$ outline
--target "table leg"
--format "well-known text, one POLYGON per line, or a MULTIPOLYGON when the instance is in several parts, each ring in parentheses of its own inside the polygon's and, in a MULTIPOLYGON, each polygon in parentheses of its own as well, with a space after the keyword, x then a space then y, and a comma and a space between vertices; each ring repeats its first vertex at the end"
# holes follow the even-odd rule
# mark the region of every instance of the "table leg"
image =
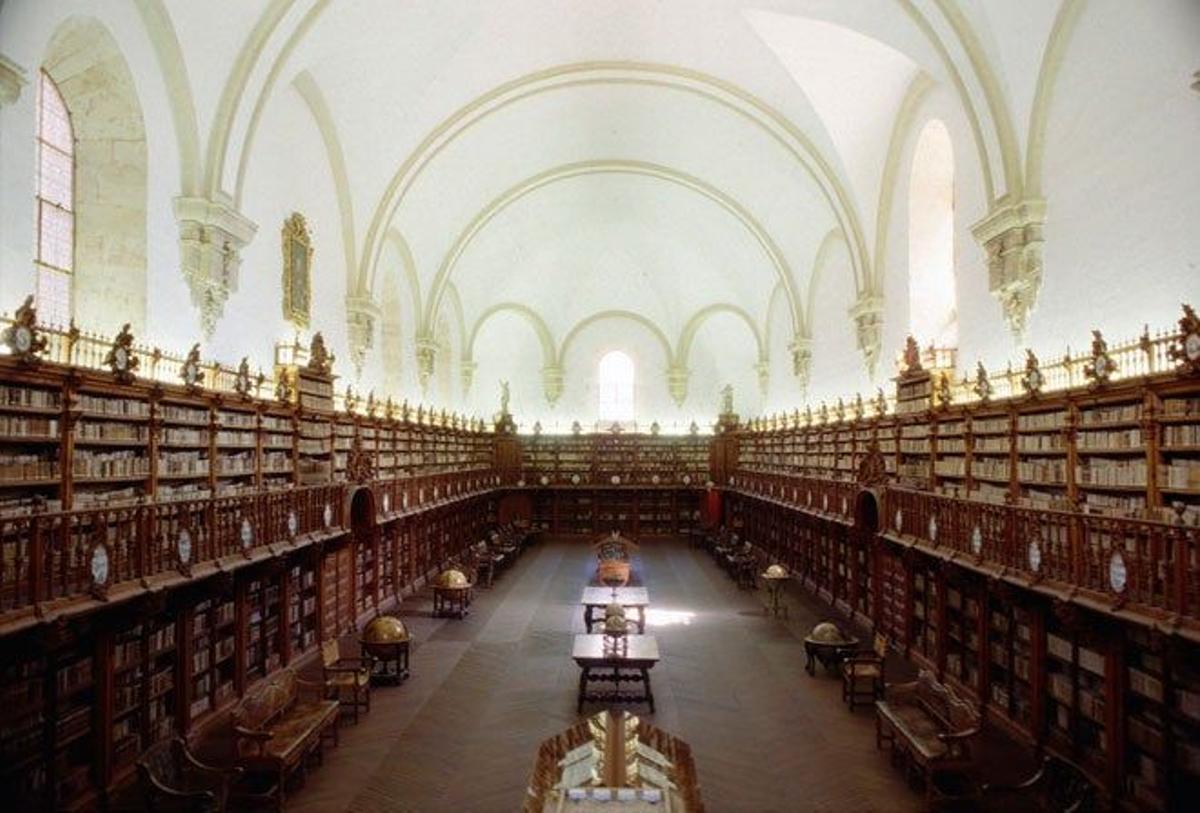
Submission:
POLYGON ((637 625, 640 634, 645 634, 646 622, 646 607, 637 607, 638 614, 637 625))

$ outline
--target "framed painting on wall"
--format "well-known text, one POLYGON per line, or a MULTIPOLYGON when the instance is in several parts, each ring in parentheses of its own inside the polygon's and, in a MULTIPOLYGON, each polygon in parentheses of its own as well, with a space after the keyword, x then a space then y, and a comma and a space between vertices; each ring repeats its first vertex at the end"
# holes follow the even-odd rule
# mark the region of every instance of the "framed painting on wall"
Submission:
POLYGON ((285 220, 282 231, 283 267, 283 313, 285 318, 299 327, 308 327, 310 318, 311 286, 311 270, 313 250, 306 222, 303 215, 295 212, 285 220))

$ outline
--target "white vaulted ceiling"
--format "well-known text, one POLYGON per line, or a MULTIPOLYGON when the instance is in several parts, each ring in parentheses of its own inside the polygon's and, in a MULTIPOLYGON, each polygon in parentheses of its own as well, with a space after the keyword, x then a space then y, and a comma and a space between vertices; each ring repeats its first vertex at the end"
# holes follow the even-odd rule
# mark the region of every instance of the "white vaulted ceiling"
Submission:
MULTIPOLYGON (((655 355, 643 368, 688 378, 688 415, 703 416, 725 382, 737 382, 740 404, 752 409, 802 404, 805 363, 793 364, 792 348, 812 352, 812 367, 841 391, 873 391, 891 371, 888 356, 908 331, 906 199, 918 129, 933 118, 945 121, 954 150, 954 253, 962 318, 973 330, 962 342, 980 355, 1006 337, 1002 312, 987 291, 985 259, 970 227, 1004 207, 1048 196, 1041 187, 1051 90, 1078 18, 1094 13, 1100 31, 1114 30, 1123 12, 1119 0, 397 0, 129 0, 10 0, 0 5, 0 45, 36 67, 38 46, 70 15, 91 15, 110 27, 132 65, 146 112, 151 165, 151 267, 172 269, 170 223, 171 199, 188 196, 230 207, 259 228, 242 253, 243 273, 210 344, 214 353, 240 352, 238 325, 261 316, 261 301, 278 296, 278 224, 294 209, 306 214, 317 248, 314 321, 344 358, 354 352, 352 308, 365 308, 375 318, 372 350, 345 377, 356 385, 483 411, 500 376, 534 379, 524 406, 541 396, 541 375, 569 364, 568 341, 592 351, 635 331, 655 355), (499 347, 532 348, 527 366, 492 370, 499 347), (435 374, 417 382, 418 359, 426 360, 436 349, 435 374)), ((149 329, 186 346, 197 328, 150 314, 149 329)), ((293 329, 272 310, 258 356, 268 360, 270 344, 293 329)), ((175 305, 189 292, 175 280, 150 290, 175 305)), ((567 392, 591 370, 564 369, 567 392)), ((1182 0, 1170 14, 1195 25, 1182 0)))

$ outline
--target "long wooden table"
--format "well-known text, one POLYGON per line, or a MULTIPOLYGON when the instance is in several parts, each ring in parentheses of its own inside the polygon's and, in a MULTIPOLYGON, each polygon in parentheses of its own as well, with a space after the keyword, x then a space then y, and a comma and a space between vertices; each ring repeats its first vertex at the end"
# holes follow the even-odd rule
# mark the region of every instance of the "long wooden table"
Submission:
POLYGON ((600 586, 585 586, 579 603, 583 606, 585 630, 590 633, 594 624, 603 622, 603 609, 615 601, 628 611, 632 610, 636 611, 633 620, 637 627, 639 634, 644 634, 646 626, 646 613, 649 603, 647 587, 615 587, 615 600, 613 588, 600 586), (600 610, 600 617, 596 618, 596 610, 600 610))
POLYGON ((599 634, 577 634, 574 639, 572 657, 581 668, 576 712, 582 711, 584 704, 590 701, 616 703, 648 703, 651 714, 655 708, 649 672, 661 657, 655 636, 637 635, 625 635, 613 646, 605 642, 606 636, 599 634), (610 689, 590 689, 590 683, 612 684, 610 689), (635 688, 626 691, 621 688, 622 683, 632 684, 635 688))

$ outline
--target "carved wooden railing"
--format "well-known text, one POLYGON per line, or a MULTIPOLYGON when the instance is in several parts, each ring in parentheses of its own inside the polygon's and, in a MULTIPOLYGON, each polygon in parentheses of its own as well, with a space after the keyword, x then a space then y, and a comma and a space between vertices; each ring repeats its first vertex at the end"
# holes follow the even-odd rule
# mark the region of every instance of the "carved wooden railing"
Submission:
MULTIPOLYGON (((1126 607, 1169 620, 1200 621, 1200 527, 964 499, 887 485, 881 487, 880 534, 899 543, 915 546, 1005 577, 1058 590, 1065 596, 1080 597, 1114 608, 1126 607)), ((738 472, 728 486, 732 491, 825 519, 854 523, 855 495, 862 487, 852 482, 738 472)))
MULTIPOLYGON (((95 593, 90 561, 93 549, 101 543, 106 547, 109 577, 103 592, 111 593, 170 572, 187 572, 226 557, 261 555, 266 547, 345 531, 350 522, 346 498, 356 485, 340 483, 230 496, 0 517, 0 616, 95 593), (181 561, 179 539, 185 534, 190 543, 186 562, 181 561)), ((499 486, 491 470, 371 482, 378 514, 389 519, 477 497, 499 486)))

